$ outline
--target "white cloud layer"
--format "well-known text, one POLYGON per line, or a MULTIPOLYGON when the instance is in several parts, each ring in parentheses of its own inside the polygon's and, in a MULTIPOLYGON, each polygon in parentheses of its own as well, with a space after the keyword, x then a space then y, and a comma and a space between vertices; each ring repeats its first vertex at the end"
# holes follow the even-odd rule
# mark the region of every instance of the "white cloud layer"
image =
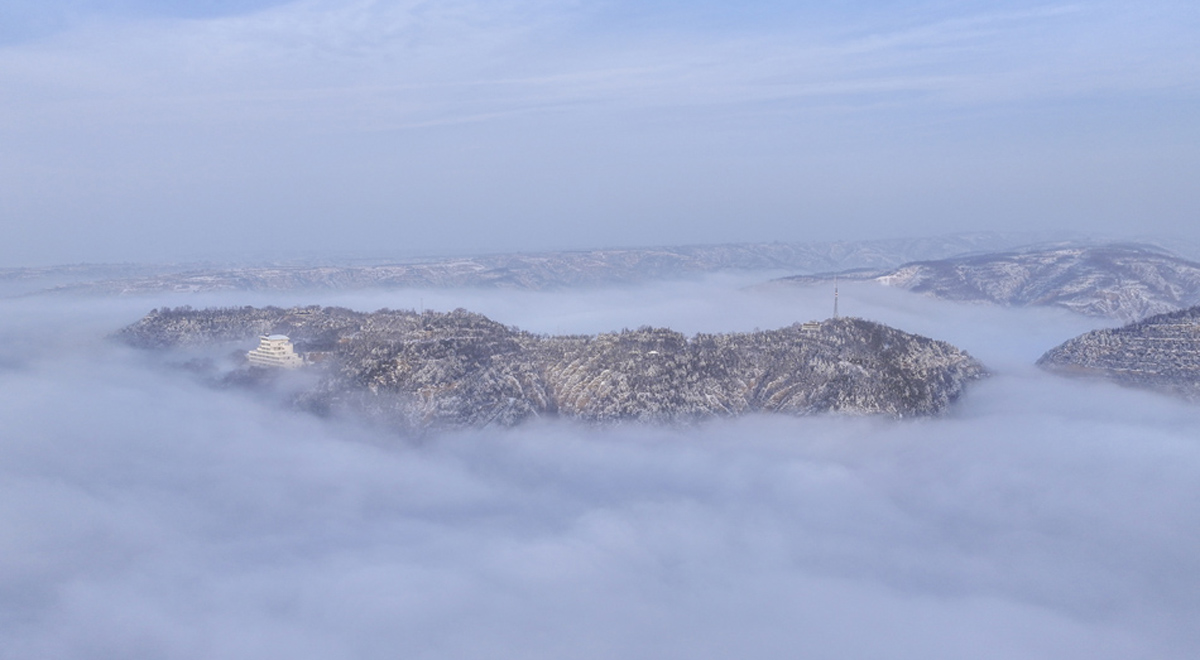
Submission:
MULTIPOLYGON (((255 296, 109 301, 2 301, 0 353, 0 658, 393 658, 965 658, 1193 658, 1200 647, 1194 623, 1200 611, 1200 441, 1200 408, 1105 384, 1051 377, 1027 366, 1039 352, 1094 322, 1055 312, 955 306, 898 292, 849 289, 842 292, 847 311, 958 342, 997 370, 944 419, 906 422, 845 418, 751 418, 679 430, 630 426, 601 430, 559 423, 445 435, 417 445, 351 424, 287 412, 237 393, 208 390, 138 354, 98 339, 157 304, 262 303, 255 296)), ((594 332, 650 322, 694 332, 744 329, 824 316, 828 292, 746 292, 734 280, 712 280, 567 295, 457 291, 359 294, 340 299, 359 308, 464 305, 528 329, 594 332)))

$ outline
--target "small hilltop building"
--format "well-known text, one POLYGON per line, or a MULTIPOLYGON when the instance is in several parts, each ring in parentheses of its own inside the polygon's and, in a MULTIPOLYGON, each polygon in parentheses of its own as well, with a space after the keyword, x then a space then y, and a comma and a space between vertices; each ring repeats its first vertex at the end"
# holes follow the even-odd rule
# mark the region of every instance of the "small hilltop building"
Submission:
POLYGON ((286 335, 275 334, 261 336, 259 346, 247 353, 247 359, 252 366, 282 368, 297 368, 304 365, 304 359, 295 352, 293 345, 286 335))

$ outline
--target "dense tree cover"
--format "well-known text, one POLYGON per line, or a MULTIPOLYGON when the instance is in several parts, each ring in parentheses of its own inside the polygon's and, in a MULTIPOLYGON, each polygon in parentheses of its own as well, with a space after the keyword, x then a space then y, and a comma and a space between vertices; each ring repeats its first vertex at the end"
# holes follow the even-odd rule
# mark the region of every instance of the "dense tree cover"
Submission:
POLYGON ((318 384, 299 395, 296 403, 313 410, 366 413, 407 428, 510 425, 535 416, 557 415, 595 422, 647 421, 678 422, 758 412, 780 412, 799 415, 829 412, 901 416, 937 414, 962 393, 967 383, 985 374, 981 364, 954 346, 859 319, 831 319, 807 330, 799 324, 773 331, 685 336, 669 329, 648 327, 592 336, 545 336, 523 332, 462 309, 446 313, 385 310, 363 313, 340 308, 242 308, 196 309, 184 308, 156 310, 118 334, 134 346, 157 349, 253 339, 258 334, 287 333, 301 352, 323 355, 318 384))
POLYGON ((1193 400, 1200 400, 1200 306, 1156 316, 1118 328, 1096 330, 1072 339, 1050 350, 1039 359, 1038 365, 1059 372, 1097 375, 1124 384, 1172 392, 1193 400))
MULTIPOLYGON (((1059 245, 999 253, 971 254, 944 259, 912 262, 888 271, 853 271, 836 274, 844 280, 869 280, 949 300, 995 303, 1010 306, 1057 306, 1085 315, 1133 321, 1195 305, 1200 302, 1200 263, 1181 258, 1155 246, 1134 244, 1106 244, 1102 245, 1059 245)), ((782 280, 807 285, 828 281, 833 275, 801 275, 782 280)))

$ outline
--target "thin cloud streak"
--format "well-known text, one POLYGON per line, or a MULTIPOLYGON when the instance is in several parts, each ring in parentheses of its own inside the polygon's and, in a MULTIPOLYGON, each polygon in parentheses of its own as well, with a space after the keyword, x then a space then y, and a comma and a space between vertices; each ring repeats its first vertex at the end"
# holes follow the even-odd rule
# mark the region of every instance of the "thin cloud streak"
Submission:
POLYGON ((197 119, 234 101, 237 115, 257 105, 345 99, 342 112, 364 107, 362 94, 418 95, 431 113, 464 112, 454 90, 493 88, 497 91, 469 101, 538 111, 546 105, 601 100, 630 108, 715 103, 735 105, 805 96, 841 96, 859 91, 934 92, 954 103, 1013 101, 1095 92, 1196 86, 1195 55, 1174 52, 1140 63, 1126 48, 1107 53, 1084 32, 1072 41, 1086 48, 1087 59, 1065 60, 1053 51, 1062 34, 1054 31, 1053 42, 1037 34, 1051 28, 1095 31, 1095 26, 1071 24, 1071 19, 1105 13, 1072 6, 953 19, 869 37, 803 34, 719 37, 701 41, 690 35, 654 35, 653 44, 633 42, 612 49, 586 30, 586 14, 567 19, 554 7, 534 9, 536 19, 516 7, 473 6, 439 16, 409 10, 377 11, 378 2, 336 8, 327 3, 291 5, 248 17, 169 23, 129 29, 114 42, 101 33, 81 47, 8 49, 9 73, 25 68, 27 80, 54 80, 56 71, 69 75, 58 83, 73 91, 95 80, 117 109, 144 96, 166 111, 180 112, 180 101, 203 109, 197 119), (549 57, 524 43, 533 35, 551 30, 552 42, 563 38, 557 30, 584 31, 576 46, 559 45, 566 57, 549 57), (354 43, 357 53, 346 57, 332 43, 354 43), (408 29, 422 32, 421 40, 398 38, 408 29), (1028 51, 1023 36, 1033 36, 1039 50, 1028 51), (91 70, 79 78, 72 72, 87 62, 91 70), (189 89, 182 97, 170 91, 182 86, 189 89), (795 79, 791 84, 771 84, 783 78, 795 79), (1055 64, 1067 64, 1071 69, 1054 71, 1055 64))
POLYGON ((286 254, 326 247, 349 253, 394 244, 413 252, 543 249, 709 242, 856 238, 1031 227, 1188 234, 1198 201, 1188 183, 1198 169, 1194 115, 1200 57, 1191 44, 1197 9, 1169 2, 1133 8, 1115 2, 1022 6, 1005 13, 990 7, 804 11, 779 22, 706 29, 667 18, 643 25, 579 3, 328 2, 293 3, 246 15, 198 20, 111 21, 0 49, 1 176, 9 182, 0 212, 19 227, 0 254, 8 264, 220 257, 250 245, 271 244, 286 254))

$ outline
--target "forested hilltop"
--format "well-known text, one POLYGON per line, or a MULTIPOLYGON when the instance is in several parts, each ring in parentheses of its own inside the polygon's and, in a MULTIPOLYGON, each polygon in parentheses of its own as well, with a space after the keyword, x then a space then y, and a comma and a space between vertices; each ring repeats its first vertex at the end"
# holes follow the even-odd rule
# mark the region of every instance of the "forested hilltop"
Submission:
POLYGON ((1094 375, 1127 385, 1169 392, 1200 402, 1200 306, 1160 315, 1119 328, 1092 331, 1070 340, 1050 350, 1039 359, 1038 364, 1044 368, 1061 373, 1094 375))
POLYGON ((986 375, 981 363, 949 344, 852 317, 749 333, 683 335, 668 329, 647 327, 591 336, 545 336, 522 331, 461 309, 446 313, 385 310, 367 313, 332 307, 183 309, 157 309, 117 334, 124 341, 139 348, 158 349, 237 342, 249 349, 259 334, 280 333, 291 337, 300 353, 323 358, 308 368, 320 376, 295 399, 297 404, 314 411, 363 413, 407 429, 512 425, 536 416, 559 416, 595 422, 643 421, 680 422, 761 412, 804 415, 828 412, 904 416, 939 414, 963 392, 968 382, 986 375))
POLYGON ((1054 306, 1089 316, 1113 318, 1128 322, 1189 307, 1200 303, 1200 262, 1187 260, 1157 246, 1144 244, 1100 244, 1032 247, 1010 252, 978 254, 909 263, 888 271, 860 270, 809 276, 784 277, 779 282, 807 285, 834 279, 870 281, 950 300, 994 303, 1009 306, 1054 306))

